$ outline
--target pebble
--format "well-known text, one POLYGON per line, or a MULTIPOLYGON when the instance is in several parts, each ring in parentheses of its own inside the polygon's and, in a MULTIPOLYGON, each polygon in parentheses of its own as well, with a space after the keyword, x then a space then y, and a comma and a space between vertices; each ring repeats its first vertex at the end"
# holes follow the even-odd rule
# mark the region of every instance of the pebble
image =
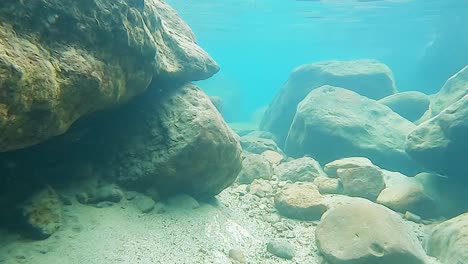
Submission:
POLYGON ((241 250, 237 249, 233 249, 229 250, 229 258, 231 258, 233 260, 238 262, 239 263, 246 263, 245 257, 243 252, 241 250))
POLYGON ((267 251, 276 256, 285 259, 292 259, 295 255, 295 251, 293 247, 288 241, 284 240, 273 240, 267 243, 267 251))

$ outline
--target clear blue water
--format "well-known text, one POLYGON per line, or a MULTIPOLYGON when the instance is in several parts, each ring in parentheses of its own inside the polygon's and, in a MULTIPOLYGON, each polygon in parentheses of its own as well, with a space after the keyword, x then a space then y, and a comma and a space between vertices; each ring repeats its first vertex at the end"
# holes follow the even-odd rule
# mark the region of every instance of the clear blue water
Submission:
POLYGON ((448 78, 468 63, 468 0, 395 0, 391 1, 353 0, 304 1, 282 0, 167 0, 190 25, 196 35, 198 42, 221 65, 221 71, 211 79, 198 83, 211 95, 220 95, 224 100, 225 119, 231 122, 247 121, 255 110, 268 104, 294 67, 302 64, 331 59, 344 60, 367 58, 377 59, 387 64, 392 69, 399 90, 417 90, 429 93, 436 92, 448 78))

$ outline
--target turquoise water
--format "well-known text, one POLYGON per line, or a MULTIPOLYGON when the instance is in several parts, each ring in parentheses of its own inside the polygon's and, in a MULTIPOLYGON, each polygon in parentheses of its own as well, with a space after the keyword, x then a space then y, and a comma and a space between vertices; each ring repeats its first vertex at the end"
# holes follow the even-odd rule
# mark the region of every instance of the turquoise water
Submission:
POLYGON ((251 0, 225 0, 221 1, 207 0, 169 0, 169 2, 192 28, 200 45, 220 64, 221 70, 216 76, 199 84, 211 95, 220 95, 224 100, 224 113, 227 121, 246 121, 255 110, 268 104, 294 67, 302 64, 331 59, 343 60, 367 58, 377 59, 388 65, 393 71, 399 91, 416 90, 431 93, 438 91, 445 81, 468 62, 468 36, 467 32, 468 21, 465 17, 468 10, 468 0, 399 0, 387 1, 357 0, 343 1, 336 0, 320 1, 251 0))

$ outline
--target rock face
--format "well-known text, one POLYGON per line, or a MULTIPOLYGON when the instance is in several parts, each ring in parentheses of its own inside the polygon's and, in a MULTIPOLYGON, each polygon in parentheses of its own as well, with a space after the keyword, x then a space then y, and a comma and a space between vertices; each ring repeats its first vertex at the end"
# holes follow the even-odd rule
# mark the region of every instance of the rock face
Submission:
POLYGON ((395 263, 404 264, 424 264, 426 256, 416 236, 405 224, 399 215, 384 207, 365 200, 356 198, 355 202, 335 207, 326 212, 316 230, 316 241, 318 248, 330 264, 360 264, 364 263, 383 264, 395 263))
POLYGON ((468 182, 468 168, 466 165, 468 161, 468 157, 466 154, 468 150, 468 94, 444 110, 439 114, 431 119, 421 124, 408 135, 406 151, 417 161, 427 168, 441 174, 460 179, 464 181, 468 182))
POLYGON ((293 182, 313 182, 316 177, 322 176, 326 176, 319 163, 315 160, 309 157, 302 157, 304 158, 295 159, 291 161, 283 163, 276 167, 274 171, 275 175, 281 180, 285 181, 289 180, 293 182))
POLYGON ((385 65, 375 60, 358 60, 354 61, 327 61, 304 65, 297 68, 292 72, 288 79, 267 109, 260 126, 262 130, 270 131, 277 136, 279 145, 283 145, 288 133, 288 129, 292 123, 298 103, 303 100, 310 91, 324 85, 329 85, 341 87, 354 91, 359 94, 374 99, 379 99, 392 94, 396 91, 392 73, 390 69, 385 65))
POLYGON ((298 183, 286 185, 282 190, 278 192, 274 199, 275 206, 279 213, 287 217, 302 220, 318 220, 329 207, 323 202, 323 198, 316 186, 312 183, 296 184, 298 183))
POLYGON ((465 263, 468 258, 468 213, 465 213, 442 223, 436 226, 431 232, 427 239, 425 247, 428 255, 433 256, 445 264, 456 264, 465 263))
POLYGON ((354 197, 360 197, 368 199, 374 201, 385 187, 385 184, 381 170, 375 166, 368 166, 366 167, 360 167, 344 169, 338 169, 337 173, 341 181, 343 188, 343 193, 349 196, 354 197))
POLYGON ((453 104, 468 94, 468 65, 461 70, 450 78, 447 81, 438 93, 432 96, 429 110, 425 113, 420 122, 425 121, 435 116, 441 112, 446 108, 453 104))
POLYGON ((193 85, 186 85, 173 92, 161 96, 160 101, 155 101, 151 94, 147 94, 132 103, 128 108, 116 113, 113 119, 106 118, 108 123, 103 125, 107 128, 94 140, 108 143, 103 150, 108 156, 104 158, 108 175, 117 175, 120 184, 142 186, 146 188, 153 186, 163 194, 173 192, 184 192, 196 196, 209 196, 217 194, 234 181, 241 169, 241 150, 240 145, 231 129, 226 124, 207 96, 198 88, 193 85))
POLYGON ((273 172, 272 167, 270 163, 263 155, 255 154, 251 154, 246 156, 242 162, 242 169, 238 177, 239 182, 247 184, 252 183, 256 179, 264 179, 268 180, 271 179, 273 172))
POLYGON ((359 95, 351 91, 341 88, 329 86, 324 86, 310 92, 304 100, 299 104, 286 141, 285 153, 293 157, 309 155, 317 159, 320 163, 324 164, 340 158, 360 156, 370 158, 372 162, 380 167, 412 174, 418 170, 416 165, 405 152, 405 145, 406 135, 414 129, 415 125, 395 113, 389 108, 375 101, 359 95))
POLYGON ((387 106, 400 115, 409 121, 414 122, 421 118, 426 111, 428 110, 430 102, 430 97, 423 93, 415 91, 408 91, 394 94, 386 97, 377 101, 387 106))
POLYGON ((123 103, 146 90, 150 83, 157 87, 160 82, 177 81, 183 82, 208 78, 218 71, 218 66, 195 42, 195 38, 189 28, 168 5, 161 1, 152 0, 144 1, 105 0, 85 1, 60 0, 36 1, 24 1, 4 0, 0 5, 0 79, 0 152, 31 146, 54 136, 64 133, 72 123, 82 116, 123 103))

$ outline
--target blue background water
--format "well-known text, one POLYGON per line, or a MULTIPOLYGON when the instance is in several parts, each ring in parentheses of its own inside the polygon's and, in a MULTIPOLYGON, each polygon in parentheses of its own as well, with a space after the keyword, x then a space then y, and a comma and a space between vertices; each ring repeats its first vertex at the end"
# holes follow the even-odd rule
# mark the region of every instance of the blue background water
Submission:
POLYGON ((300 1, 286 0, 167 0, 190 25, 196 35, 198 43, 217 60, 221 67, 221 71, 211 79, 198 83, 211 95, 220 95, 224 100, 225 118, 231 122, 248 121, 253 111, 268 104, 294 67, 306 63, 332 59, 343 60, 367 58, 377 59, 385 63, 393 70, 398 90, 417 90, 429 93, 436 92, 449 77, 468 63, 468 0, 395 0, 391 1, 357 0, 300 1))

